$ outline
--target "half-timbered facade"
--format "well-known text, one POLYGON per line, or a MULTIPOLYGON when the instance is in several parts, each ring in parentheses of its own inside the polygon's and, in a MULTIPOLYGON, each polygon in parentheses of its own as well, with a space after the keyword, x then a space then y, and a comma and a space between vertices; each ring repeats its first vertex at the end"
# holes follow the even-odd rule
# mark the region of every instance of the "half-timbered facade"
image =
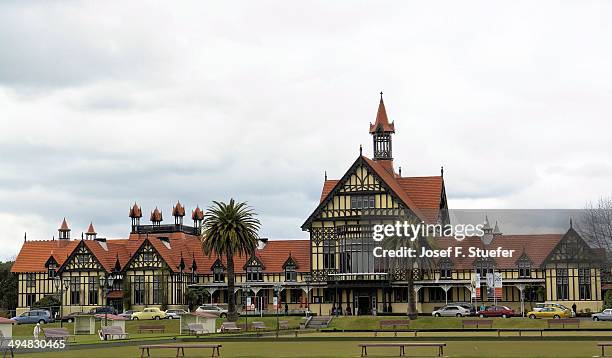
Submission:
POLYGON ((409 278, 418 298, 417 310, 427 313, 447 302, 488 302, 494 299, 486 294, 486 276, 498 271, 502 274, 503 286, 499 302, 519 310, 522 302, 557 301, 569 306, 576 302, 578 310, 596 310, 601 308, 602 298, 600 273, 602 262, 595 251, 588 247, 572 227, 563 235, 502 235, 496 222, 494 229, 485 222, 485 235, 458 241, 452 238, 437 238, 427 244, 432 248, 461 247, 466 254, 469 247, 484 249, 502 247, 515 250, 512 258, 479 258, 459 257, 411 262, 411 267, 403 267, 395 261, 375 258, 373 248, 381 245, 372 239, 373 226, 377 224, 390 224, 400 221, 420 222, 426 224, 449 224, 449 215, 442 169, 439 176, 409 177, 402 175, 401 166, 397 172, 394 166, 392 139, 396 125, 388 119, 382 95, 374 124, 370 124, 370 133, 373 139, 373 159, 364 156, 361 149, 358 157, 340 179, 328 179, 326 174, 319 204, 301 227, 310 234, 313 289, 311 298, 320 311, 329 312, 336 308, 358 314, 376 314, 407 311, 409 278), (473 298, 471 282, 480 274, 482 290, 479 297, 473 298))
POLYGON ((407 311, 408 287, 413 287, 418 300, 417 309, 424 314, 447 302, 470 301, 487 303, 493 299, 485 288, 486 277, 494 272, 502 273, 503 285, 499 302, 519 310, 522 303, 546 301, 561 302, 568 306, 575 304, 579 310, 599 310, 602 304, 602 282, 612 282, 612 272, 599 251, 591 249, 571 226, 565 234, 537 235, 503 235, 496 223, 493 229, 486 221, 484 235, 458 241, 453 238, 435 238, 426 243, 432 248, 462 247, 465 253, 470 247, 484 249, 501 247, 515 251, 512 257, 483 258, 455 257, 415 262, 408 266, 373 256, 372 228, 377 224, 391 224, 399 220, 443 225, 450 223, 443 172, 439 175, 420 177, 402 176, 401 167, 395 170, 392 144, 396 124, 389 122, 381 95, 376 119, 369 129, 373 139, 373 158, 366 157, 360 148, 358 156, 339 180, 325 177, 319 203, 301 227, 309 236, 309 240, 260 240, 255 256, 235 258, 236 287, 234 292, 228 292, 225 258, 203 255, 199 236, 204 214, 198 207, 192 213, 193 226, 184 224, 185 209, 179 202, 172 208, 173 224, 163 224, 162 210, 156 208, 151 212, 149 225, 141 225, 142 211, 136 203, 129 211, 131 227, 128 239, 99 239, 92 224, 82 238, 72 239, 66 219, 60 226, 57 239, 41 241, 25 241, 13 267, 19 278, 19 310, 24 310, 45 296, 61 297, 65 312, 82 311, 108 304, 120 309, 139 309, 150 306, 169 307, 185 307, 188 289, 199 291, 201 302, 226 303, 229 294, 235 294, 240 308, 270 310, 275 295, 280 297, 280 310, 309 309, 320 314, 329 314, 337 308, 344 313, 359 314, 403 313, 407 311), (479 295, 474 300, 472 283, 477 275, 481 277, 479 295), (247 297, 251 297, 252 307, 246 307, 247 297))

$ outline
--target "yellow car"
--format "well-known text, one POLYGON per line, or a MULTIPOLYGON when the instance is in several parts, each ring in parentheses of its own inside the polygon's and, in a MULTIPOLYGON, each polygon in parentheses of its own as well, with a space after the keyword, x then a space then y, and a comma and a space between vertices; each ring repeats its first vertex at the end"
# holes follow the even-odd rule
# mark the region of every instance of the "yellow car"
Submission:
POLYGON ((151 320, 153 319, 157 320, 164 319, 166 318, 166 313, 158 308, 157 308, 151 307, 153 308, 146 308, 142 311, 140 312, 136 312, 131 315, 131 319, 134 320, 151 320))
POLYGON ((527 316, 531 319, 542 318, 551 318, 555 319, 566 318, 570 318, 571 314, 569 310, 565 310, 558 307, 545 307, 540 310, 528 312, 527 316))

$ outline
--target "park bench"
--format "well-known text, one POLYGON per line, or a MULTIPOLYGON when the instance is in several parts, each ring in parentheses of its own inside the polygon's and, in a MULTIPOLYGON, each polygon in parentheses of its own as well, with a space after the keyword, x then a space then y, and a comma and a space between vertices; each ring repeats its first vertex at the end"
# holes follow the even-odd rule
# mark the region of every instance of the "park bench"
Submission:
POLYGON ((221 325, 221 332, 238 332, 242 330, 239 326, 238 328, 235 322, 223 322, 221 325))
POLYGON ((289 329, 289 321, 279 321, 279 329, 289 329))
POLYGON ((219 344, 173 344, 169 345, 156 344, 152 345, 142 345, 138 347, 141 351, 141 358, 143 358, 146 350, 147 355, 145 356, 150 357, 150 350, 155 349, 176 349, 176 357, 182 356, 183 358, 185 355, 184 348, 195 349, 205 349, 209 348, 212 349, 212 353, 211 357, 220 357, 220 348, 223 346, 219 344))
POLYGON ((548 328, 552 328, 552 326, 557 326, 561 325, 563 327, 561 328, 566 328, 566 325, 573 325, 577 327, 575 328, 579 328, 580 324, 580 320, 575 318, 573 319, 549 319, 547 320, 548 326, 548 328))
POLYGON ((65 328, 43 328, 43 331, 46 338, 55 340, 56 339, 75 342, 75 336, 71 335, 70 335, 69 331, 65 328))
POLYGON ((446 343, 434 343, 422 342, 400 343, 389 342, 387 343, 362 343, 357 345, 361 348, 361 357, 367 357, 367 347, 399 347, 399 356, 404 357, 405 355, 405 347, 438 347, 438 357, 444 357, 443 349, 446 345, 446 343))
POLYGON ((103 326, 99 331, 99 335, 102 340, 107 340, 111 339, 111 340, 116 338, 121 339, 128 338, 129 334, 123 331, 123 328, 119 326, 103 326))
POLYGON ((265 322, 256 321, 251 323, 251 328, 257 332, 259 332, 267 330, 267 328, 264 323, 265 322))
POLYGON ((462 320, 462 328, 472 327, 475 328, 492 328, 493 320, 462 320))
MULTIPOLYGON (((605 354, 605 347, 609 347, 612 346, 612 342, 600 342, 596 344, 601 348, 601 356, 598 357, 603 358, 607 357, 605 354)), ((596 357, 598 356, 593 356, 596 357)))
POLYGON ((163 325, 139 325, 138 328, 138 333, 148 332, 149 333, 164 333, 165 331, 165 326, 163 325))
POLYGON ((544 329, 538 328, 505 328, 503 329, 498 329, 497 331, 498 337, 501 337, 501 333, 504 332, 518 332, 518 336, 522 338, 522 333, 527 332, 539 332, 542 339, 543 337, 543 333, 544 329))
MULTIPOLYGON (((394 332, 394 336, 397 337, 397 327, 404 327, 406 331, 414 332, 416 338, 417 334, 417 330, 406 330, 409 328, 410 324, 410 320, 383 320, 381 321, 380 322, 380 326, 381 332, 386 327, 392 327, 392 328, 394 332)), ((378 332, 376 331, 375 330, 374 335, 376 337, 378 332)))
POLYGON ((1 348, 3 354, 3 358, 6 358, 6 355, 9 354, 11 358, 15 357, 14 356, 14 351, 13 347, 9 343, 11 339, 9 338, 5 338, 2 331, 0 331, 0 350, 1 348))
POLYGON ((197 336, 206 334, 211 333, 207 330, 205 329, 203 324, 199 323, 189 323, 188 325, 189 333, 197 335, 197 336))

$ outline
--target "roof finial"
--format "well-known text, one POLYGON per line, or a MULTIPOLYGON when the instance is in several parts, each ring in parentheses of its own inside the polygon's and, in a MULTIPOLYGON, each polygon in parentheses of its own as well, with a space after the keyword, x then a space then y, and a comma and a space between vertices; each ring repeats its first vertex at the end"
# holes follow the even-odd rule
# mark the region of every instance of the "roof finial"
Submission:
POLYGON ((444 168, 445 167, 441 166, 441 177, 443 177, 444 173, 444 168))
POLYGON ((573 220, 571 216, 570 219, 570 229, 573 229, 573 220))
POLYGON ((24 232, 24 242, 27 241, 27 232, 24 232))
POLYGON ((383 93, 381 90, 380 95, 381 102, 383 99, 383 93))
POLYGON ((362 145, 360 144, 359 149, 359 153, 361 157, 362 155, 362 145))
POLYGON ((324 178, 326 182, 327 180, 327 172, 325 169, 324 178))
POLYGON ((402 175, 402 169, 400 165, 398 169, 399 169, 399 177, 403 176, 402 175))

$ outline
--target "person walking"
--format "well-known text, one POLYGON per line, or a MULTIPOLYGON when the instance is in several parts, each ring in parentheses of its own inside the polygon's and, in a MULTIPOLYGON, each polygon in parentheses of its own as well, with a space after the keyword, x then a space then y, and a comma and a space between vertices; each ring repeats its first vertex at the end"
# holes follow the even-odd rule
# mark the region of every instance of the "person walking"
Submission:
POLYGON ((40 335, 41 327, 40 328, 40 323, 37 323, 35 327, 34 326, 33 335, 35 340, 38 340, 40 335))

